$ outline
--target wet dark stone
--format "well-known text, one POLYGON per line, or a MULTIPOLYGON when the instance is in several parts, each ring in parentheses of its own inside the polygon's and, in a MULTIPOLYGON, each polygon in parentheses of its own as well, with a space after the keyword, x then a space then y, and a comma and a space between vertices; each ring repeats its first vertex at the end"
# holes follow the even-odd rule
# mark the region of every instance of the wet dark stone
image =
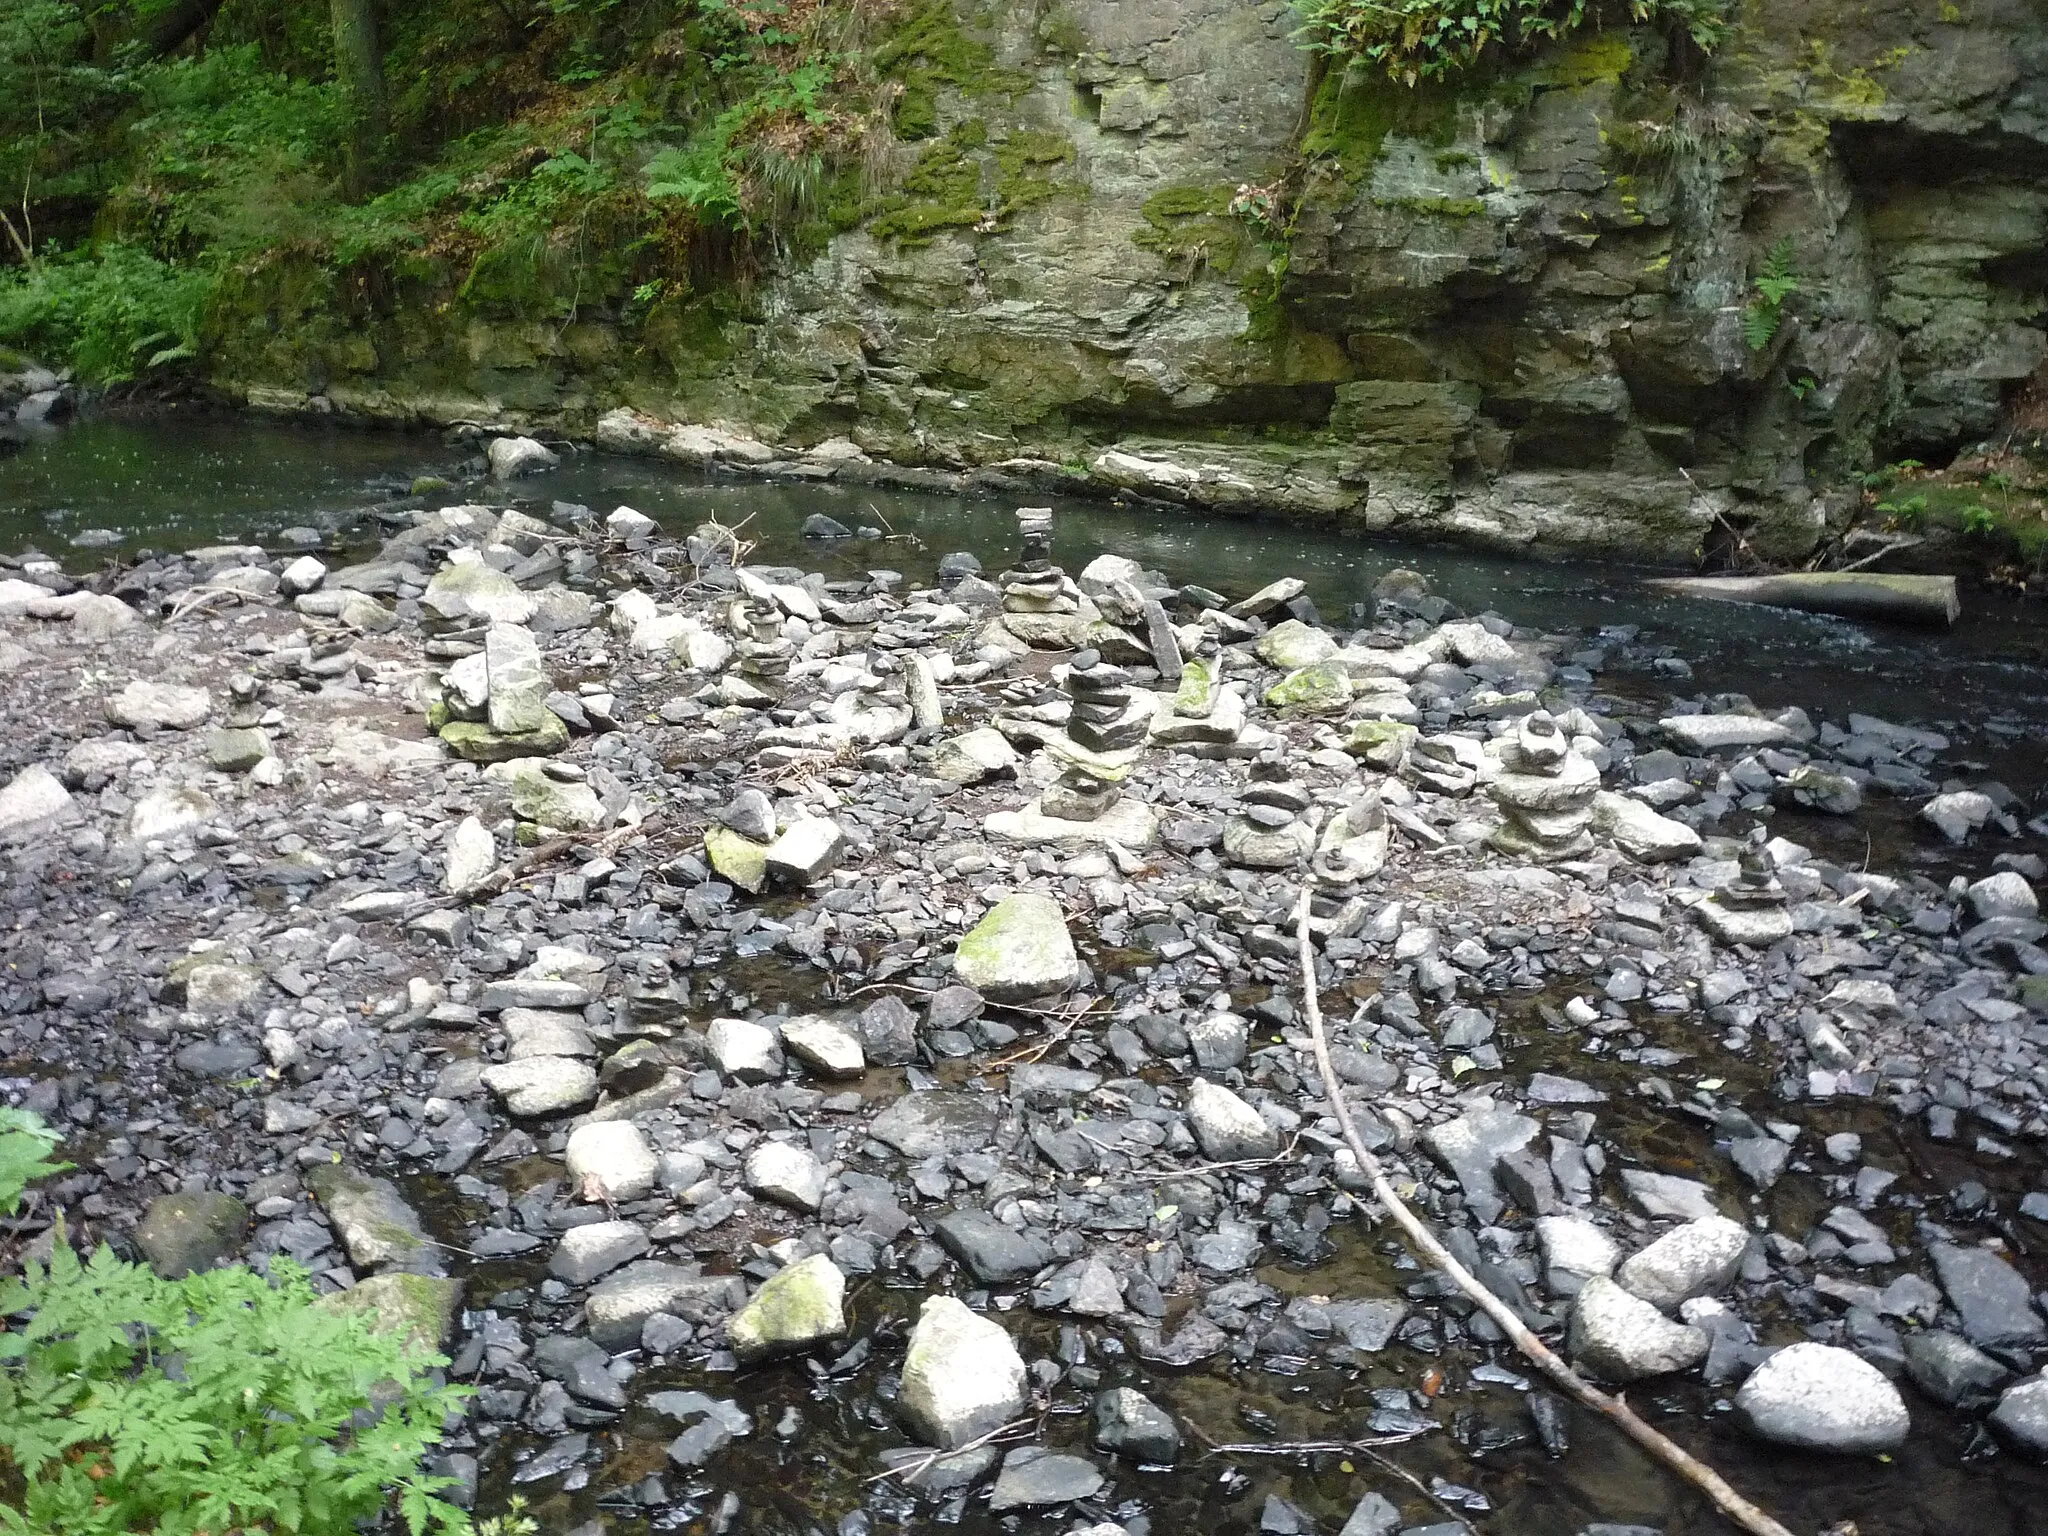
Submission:
POLYGON ((917 1020, 910 1008, 895 994, 885 994, 862 1011, 857 1021, 857 1030, 867 1062, 880 1065, 902 1065, 914 1059, 917 1045, 917 1020))
POLYGON ((1120 1387, 1099 1393, 1094 1402, 1095 1443, 1099 1448, 1133 1461, 1155 1465, 1174 1462, 1180 1452, 1181 1436, 1177 1424, 1167 1412, 1135 1390, 1120 1387))
POLYGON ((949 1213, 933 1224, 934 1235, 950 1254, 978 1280, 988 1285, 1026 1279, 1053 1261, 1053 1251, 1035 1235, 1011 1229, 983 1210, 964 1208, 949 1213))
POLYGON ((1033 1446, 1019 1446, 1006 1453, 988 1506, 992 1513, 1017 1508, 1062 1504, 1092 1497, 1102 1486, 1104 1480, 1100 1469, 1084 1457, 1033 1446))
POLYGON ((2034 1309, 2026 1281, 2002 1259, 1985 1249, 1938 1243, 1928 1249, 1943 1289, 1963 1320, 1964 1335, 1981 1348, 2032 1347, 2048 1340, 2048 1328, 2034 1309))

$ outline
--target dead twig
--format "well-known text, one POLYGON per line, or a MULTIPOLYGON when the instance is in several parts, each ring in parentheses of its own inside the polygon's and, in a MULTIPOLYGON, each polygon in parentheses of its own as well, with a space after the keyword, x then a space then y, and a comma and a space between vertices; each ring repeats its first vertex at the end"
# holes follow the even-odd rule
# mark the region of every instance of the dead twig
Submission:
POLYGON ((1637 1416, 1623 1398, 1601 1392, 1545 1344, 1512 1310, 1467 1270, 1398 1194, 1377 1158, 1365 1146, 1354 1125, 1329 1050, 1319 1001, 1310 922, 1310 891, 1304 887, 1295 912, 1297 954, 1302 976, 1303 1004, 1326 1097, 1343 1138, 1381 1206, 1428 1260, 1480 1308, 1527 1359, 1579 1403, 1611 1420, 1649 1454, 1701 1490, 1732 1523, 1755 1536, 1793 1536, 1786 1527, 1737 1492, 1719 1474, 1637 1416))
POLYGON ((1375 1447, 1404 1443, 1419 1437, 1424 1431, 1412 1432, 1351 1441, 1337 1440, 1209 1444, 1208 1454, 1227 1455, 1248 1455, 1367 1454, 1375 1447))
POLYGON ((1361 1456, 1408 1484, 1418 1493, 1468 1531, 1474 1529, 1462 1512, 1455 1508, 1427 1486, 1419 1477, 1369 1445, 1360 1448, 1361 1456))
POLYGON ((899 1477, 907 1482, 922 1475, 942 1460, 963 1454, 1017 1433, 1033 1429, 1037 1422, 1036 1416, 1027 1416, 998 1427, 955 1448, 931 1450, 915 1462, 884 1470, 865 1479, 867 1485, 899 1477))
POLYGON ((1298 1132, 1280 1153, 1270 1158, 1243 1159, 1202 1164, 1160 1172, 1135 1172, 1123 1176, 1134 1182, 1158 1182, 1210 1173, 1271 1166, 1291 1160, 1301 1138, 1298 1132))

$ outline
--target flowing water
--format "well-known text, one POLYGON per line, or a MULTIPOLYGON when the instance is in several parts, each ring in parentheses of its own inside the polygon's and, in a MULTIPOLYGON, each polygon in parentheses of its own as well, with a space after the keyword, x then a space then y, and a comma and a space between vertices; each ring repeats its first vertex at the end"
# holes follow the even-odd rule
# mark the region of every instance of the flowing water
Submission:
MULTIPOLYGON (((1337 619, 1393 567, 1413 567, 1460 607, 1577 635, 1632 625, 1694 667, 1690 681, 1650 671, 1602 678, 1611 691, 1639 696, 1729 690, 1841 720, 1851 709, 1952 731, 1977 765, 2029 796, 2048 779, 2048 624, 2041 613, 1973 592, 1965 620, 1949 633, 1902 632, 1802 614, 1665 597, 1643 588, 1641 569, 1587 562, 1536 562, 1163 508, 1074 501, 1060 507, 1054 555, 1071 571, 1105 550, 1237 596, 1281 574, 1303 575, 1323 613, 1337 619)), ((287 528, 316 528, 330 548, 363 548, 376 536, 365 509, 398 505, 417 475, 464 479, 473 451, 436 437, 326 430, 199 414, 99 419, 38 436, 0 465, 0 552, 38 548, 81 570, 137 549, 280 540, 287 528)), ((1021 1528, 974 1504, 917 1513, 867 1484, 887 1435, 877 1423, 875 1364, 842 1380, 796 1362, 740 1375, 641 1382, 735 1395, 755 1416, 756 1432, 724 1452, 698 1498, 661 1456, 673 1425, 629 1415, 621 1450, 585 1487, 534 1494, 546 1530, 563 1531, 605 1510, 637 1530, 626 1495, 638 1477, 663 1471, 675 1502, 653 1520, 655 1530, 709 1530, 723 1487, 748 1490, 747 1530, 833 1531, 851 1510, 974 1534, 1021 1528), (792 1409, 804 1427, 790 1440, 773 1431, 792 1409)), ((884 567, 928 579, 940 553, 967 548, 994 568, 1014 547, 1008 504, 982 499, 730 479, 585 453, 551 474, 508 487, 464 485, 456 499, 635 507, 678 529, 714 517, 756 542, 755 560, 847 572, 884 567), (818 543, 799 538, 801 520, 816 511, 887 536, 818 543)), ((1852 1518, 1863 1536, 2041 1536, 2048 1528, 2048 1474, 2007 1457, 1976 1458, 1963 1423, 1912 1396, 1917 1432, 1894 1459, 1833 1462, 1769 1450, 1740 1437, 1709 1391, 1690 1384, 1644 1392, 1637 1405, 1655 1419, 1672 1413, 1683 1437, 1798 1531, 1852 1518)), ((1573 1413, 1571 1453, 1553 1461, 1534 1443, 1522 1389, 1511 1382, 1456 1391, 1435 1414, 1451 1428, 1386 1452, 1420 1480, 1482 1486, 1494 1509, 1480 1528, 1523 1536, 1570 1536, 1589 1521, 1641 1522, 1677 1536, 1725 1530, 1706 1507, 1595 1418, 1573 1413)), ((1360 1437, 1372 1387, 1418 1387, 1433 1366, 1463 1385, 1476 1355, 1393 1348, 1360 1372, 1283 1360, 1143 1372, 1148 1391, 1214 1442, 1360 1437)), ((1360 1454, 1203 1456, 1193 1445, 1177 1470, 1125 1474, 1116 1487, 1137 1497, 1100 1513, 1154 1533, 1257 1531, 1269 1495, 1287 1498, 1327 1534, 1369 1486, 1396 1496, 1413 1520, 1449 1520, 1360 1454)), ((1502 1044, 1510 1076, 1553 1067, 1610 1090, 1602 1126, 1671 1167, 1717 1164, 1708 1128, 1641 1095, 1642 1067, 1568 1043, 1524 1000, 1503 1000, 1502 1044)), ((1987 1164, 1868 1104, 1799 1107, 1814 1134, 1859 1130, 1869 1156, 1933 1206, 1962 1178, 1981 1179, 2008 1208, 2044 1178, 2035 1155, 1987 1164)), ((1312 1270, 1272 1263, 1258 1277, 1284 1293, 1402 1290, 1419 1278, 1381 1236, 1346 1229, 1336 1257, 1312 1270)), ((1881 868, 1917 857, 1938 876, 1950 868, 1905 831, 1906 809, 1882 800, 1854 823, 1788 817, 1785 830, 1847 861, 1881 839, 1881 868)), ((1727 1058, 1711 1037, 1647 1013, 1638 1021, 1647 1040, 1686 1054, 1676 1082, 1716 1078, 1758 1118, 1777 1113, 1762 1063, 1727 1058)), ((850 1296, 857 1334, 901 1330, 919 1294, 865 1281, 850 1296)), ((1816 1177, 1792 1174, 1768 1198, 1783 1230, 1802 1231, 1827 1204, 1816 1177)), ((470 1274, 472 1305, 530 1287, 532 1267, 498 1263, 470 1274)), ((1061 1326, 1018 1305, 1006 1319, 1044 1353, 1062 1351, 1061 1326)), ((458 1195, 442 1184, 414 1191, 459 1242, 458 1195)), ((1112 1340, 1087 1360, 1107 1386, 1137 1377, 1112 1340)), ((1046 1443, 1085 1448, 1087 1417, 1069 1412, 1046 1425, 1046 1443)), ((486 1481, 486 1503, 507 1492, 503 1464, 486 1481)))

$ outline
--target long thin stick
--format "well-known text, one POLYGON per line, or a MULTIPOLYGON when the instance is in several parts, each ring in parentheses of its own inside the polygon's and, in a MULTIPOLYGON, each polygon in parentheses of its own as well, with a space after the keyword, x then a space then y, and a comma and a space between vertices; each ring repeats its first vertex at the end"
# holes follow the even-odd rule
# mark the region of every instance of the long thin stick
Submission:
POLYGON ((1310 892, 1304 888, 1295 912, 1298 956, 1302 972, 1304 1007, 1325 1092, 1344 1139, 1382 1207, 1432 1263, 1484 1312, 1525 1356, 1578 1402, 1610 1419, 1646 1451, 1707 1494, 1717 1509, 1737 1526, 1755 1536, 1793 1536, 1787 1528, 1738 1493, 1719 1474, 1638 1417, 1622 1398, 1599 1391, 1542 1341, 1505 1304, 1464 1268, 1432 1231, 1398 1195, 1377 1158, 1366 1149, 1352 1121, 1329 1051, 1319 1002, 1310 925, 1310 892))

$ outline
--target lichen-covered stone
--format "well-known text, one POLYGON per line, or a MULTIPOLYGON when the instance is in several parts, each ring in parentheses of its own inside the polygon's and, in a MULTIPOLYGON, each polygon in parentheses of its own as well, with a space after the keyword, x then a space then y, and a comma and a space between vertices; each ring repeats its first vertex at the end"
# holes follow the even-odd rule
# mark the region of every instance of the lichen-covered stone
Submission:
POLYGON ((727 1343, 744 1364, 843 1337, 848 1327, 844 1311, 845 1276, 827 1255, 815 1254, 791 1264, 769 1278, 727 1323, 727 1343))

